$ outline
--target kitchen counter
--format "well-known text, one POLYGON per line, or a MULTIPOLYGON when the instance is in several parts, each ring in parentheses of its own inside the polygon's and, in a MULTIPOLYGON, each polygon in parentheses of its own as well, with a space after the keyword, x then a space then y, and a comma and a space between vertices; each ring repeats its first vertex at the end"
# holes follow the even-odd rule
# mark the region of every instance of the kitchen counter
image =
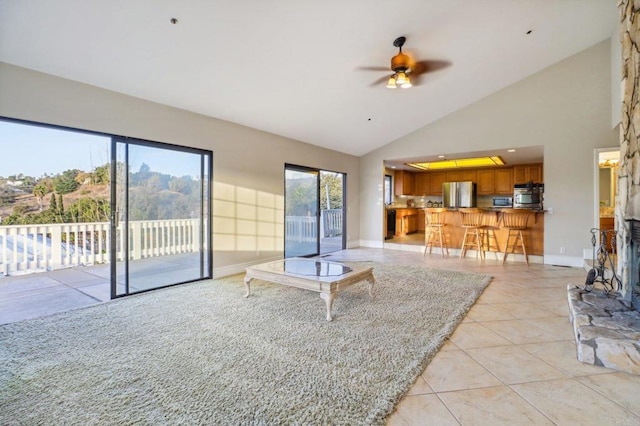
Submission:
MULTIPOLYGON (((424 232, 424 207, 389 207, 389 209, 395 209, 397 213, 396 220, 396 236, 401 236, 418 232, 424 232)), ((525 232, 525 240, 528 253, 534 255, 543 255, 544 251, 544 217, 547 210, 539 210, 529 209, 533 213, 530 217, 528 223, 528 228, 525 232)), ((464 234, 464 229, 461 225, 460 216, 456 209, 449 209, 446 217, 445 236, 449 247, 456 249, 461 247, 464 234)), ((507 229, 502 228, 501 223, 494 230, 500 250, 504 250, 508 233, 507 229)), ((499 215, 500 210, 505 209, 505 207, 487 207, 480 209, 499 215)))

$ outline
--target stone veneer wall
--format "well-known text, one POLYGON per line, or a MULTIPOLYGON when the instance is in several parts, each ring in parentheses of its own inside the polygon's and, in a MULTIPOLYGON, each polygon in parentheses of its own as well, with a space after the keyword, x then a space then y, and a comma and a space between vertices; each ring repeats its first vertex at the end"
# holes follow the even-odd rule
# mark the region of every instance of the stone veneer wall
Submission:
POLYGON ((630 244, 630 231, 629 220, 640 220, 640 49, 640 0, 619 0, 618 5, 620 21, 620 31, 622 58, 622 109, 620 130, 621 150, 618 184, 618 193, 616 211, 616 221, 618 229, 617 250, 619 255, 618 264, 618 272, 622 279, 621 295, 627 304, 631 299, 631 288, 639 278, 629 276, 632 269, 629 264, 636 259, 630 259, 627 249, 630 244))

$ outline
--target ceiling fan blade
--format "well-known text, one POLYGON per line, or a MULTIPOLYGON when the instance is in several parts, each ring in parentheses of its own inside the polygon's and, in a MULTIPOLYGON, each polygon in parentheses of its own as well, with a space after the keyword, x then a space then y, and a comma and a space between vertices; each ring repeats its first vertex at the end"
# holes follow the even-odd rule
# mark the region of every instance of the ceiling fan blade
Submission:
POLYGON ((380 78, 370 84, 370 86, 378 86, 382 84, 383 83, 387 82, 390 76, 391 75, 387 75, 385 76, 380 78))
POLYGON ((389 67, 373 66, 362 66, 357 68, 358 70, 373 71, 381 71, 390 72, 390 68, 389 67))
POLYGON ((418 61, 413 63, 411 67, 411 75, 416 75, 416 76, 421 74, 435 72, 440 70, 446 68, 452 64, 448 61, 438 60, 427 60, 425 61, 418 61))

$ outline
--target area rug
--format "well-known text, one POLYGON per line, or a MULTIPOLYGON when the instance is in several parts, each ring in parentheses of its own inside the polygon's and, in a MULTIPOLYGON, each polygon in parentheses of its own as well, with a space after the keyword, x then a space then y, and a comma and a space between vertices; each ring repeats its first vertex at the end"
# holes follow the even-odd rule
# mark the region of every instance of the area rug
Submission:
POLYGON ((0 326, 0 424, 86 424, 190 424, 234 424, 259 425, 304 424, 361 425, 382 424, 490 281, 490 276, 430 269, 420 266, 394 265, 370 262, 376 279, 375 298, 370 298, 367 283, 356 284, 339 294, 335 302, 333 323, 325 320, 325 304, 316 293, 257 280, 252 281, 252 296, 244 299, 243 274, 150 292, 95 306, 0 326))

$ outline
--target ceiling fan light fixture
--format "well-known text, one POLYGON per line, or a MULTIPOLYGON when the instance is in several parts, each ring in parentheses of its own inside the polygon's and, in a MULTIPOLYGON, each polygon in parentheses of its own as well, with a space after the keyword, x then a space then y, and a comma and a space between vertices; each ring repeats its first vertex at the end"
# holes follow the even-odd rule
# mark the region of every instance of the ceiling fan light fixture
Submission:
POLYGON ((403 72, 401 71, 396 73, 396 84, 401 86, 406 83, 408 79, 407 78, 406 74, 403 72))
POLYGON ((386 87, 387 88, 391 89, 395 89, 397 87, 396 84, 395 76, 391 76, 388 80, 386 87))
POLYGON ((406 76, 405 79, 404 83, 403 83, 399 86, 404 89, 406 89, 412 87, 412 85, 410 81, 409 76, 406 76))

